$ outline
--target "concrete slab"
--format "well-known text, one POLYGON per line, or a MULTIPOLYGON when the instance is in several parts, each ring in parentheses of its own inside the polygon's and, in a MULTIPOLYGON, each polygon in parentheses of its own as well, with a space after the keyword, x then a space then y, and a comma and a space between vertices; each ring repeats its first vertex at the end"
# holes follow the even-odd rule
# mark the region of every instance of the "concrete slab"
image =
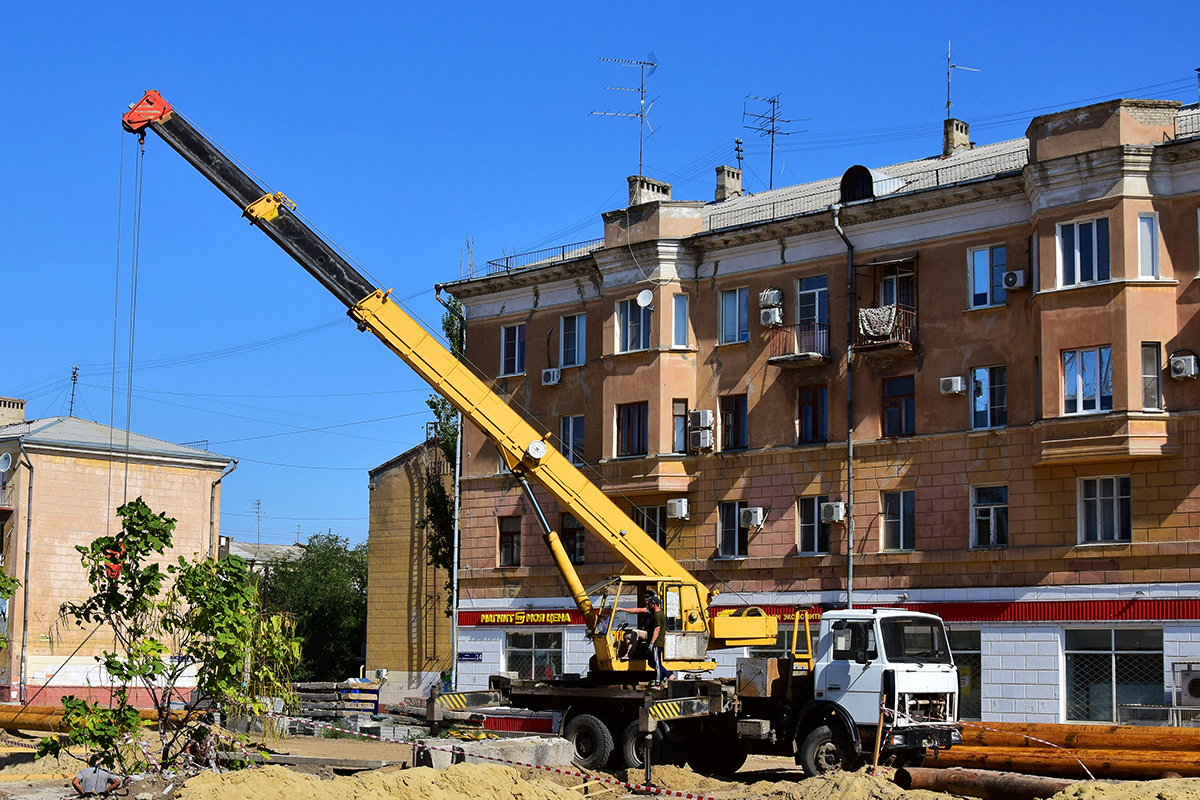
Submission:
POLYGON ((441 769, 458 762, 479 763, 495 763, 477 757, 481 755, 500 760, 547 766, 567 766, 572 763, 573 747, 566 740, 556 737, 527 736, 514 738, 474 741, 449 738, 421 739, 415 745, 415 760, 417 766, 429 766, 441 769))

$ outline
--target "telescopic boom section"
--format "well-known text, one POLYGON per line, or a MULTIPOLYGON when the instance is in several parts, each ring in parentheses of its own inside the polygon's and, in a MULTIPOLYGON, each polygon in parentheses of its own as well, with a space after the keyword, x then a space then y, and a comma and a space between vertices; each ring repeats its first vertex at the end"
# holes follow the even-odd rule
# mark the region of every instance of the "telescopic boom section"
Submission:
MULTIPOLYGON (((566 510, 595 535, 635 574, 683 581, 696 586, 705 612, 710 601, 710 591, 677 562, 576 468, 528 422, 386 294, 374 286, 291 211, 290 202, 279 194, 272 195, 244 173, 231 159, 191 125, 156 92, 150 91, 122 118, 125 129, 142 137, 151 129, 241 208, 246 216, 342 302, 361 327, 370 330, 494 443, 517 478, 527 476, 537 482, 566 510)), ((546 534, 557 564, 590 628, 595 626, 595 614, 575 572, 552 530, 546 534)))

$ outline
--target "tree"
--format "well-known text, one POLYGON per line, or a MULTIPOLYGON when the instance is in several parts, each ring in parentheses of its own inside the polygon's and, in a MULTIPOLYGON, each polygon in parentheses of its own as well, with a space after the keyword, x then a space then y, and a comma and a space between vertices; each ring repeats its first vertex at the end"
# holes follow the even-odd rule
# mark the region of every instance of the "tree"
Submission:
MULTIPOLYGON (((199 753, 194 744, 212 743, 208 723, 193 711, 205 703, 235 715, 262 716, 273 698, 281 698, 286 706, 295 706, 290 671, 299 658, 299 643, 291 634, 290 619, 262 615, 254 580, 242 559, 186 561, 183 557, 163 568, 163 555, 171 545, 176 520, 151 509, 140 497, 117 508, 122 528, 116 535, 98 537, 88 546, 76 546, 94 594, 79 603, 63 603, 60 617, 80 627, 108 625, 113 635, 113 649, 97 657, 114 683, 113 704, 103 705, 70 696, 64 699, 64 733, 41 740, 39 755, 56 754, 69 745, 81 745, 99 754, 101 764, 127 773, 149 769, 160 773, 199 753), (143 724, 129 697, 134 688, 146 691, 160 720, 157 748, 148 746, 141 738, 143 724), (197 687, 189 701, 176 686, 193 669, 197 687), (183 704, 182 717, 174 716, 175 704, 183 704)), ((212 748, 205 746, 208 759, 216 758, 212 748)))
POLYGON ((360 654, 366 631, 367 549, 365 543, 351 547, 345 538, 330 534, 318 534, 310 537, 299 557, 275 559, 268 563, 263 593, 268 610, 292 614, 296 622, 296 633, 303 643, 300 663, 295 671, 295 679, 306 681, 334 681, 357 675, 361 661, 360 654))

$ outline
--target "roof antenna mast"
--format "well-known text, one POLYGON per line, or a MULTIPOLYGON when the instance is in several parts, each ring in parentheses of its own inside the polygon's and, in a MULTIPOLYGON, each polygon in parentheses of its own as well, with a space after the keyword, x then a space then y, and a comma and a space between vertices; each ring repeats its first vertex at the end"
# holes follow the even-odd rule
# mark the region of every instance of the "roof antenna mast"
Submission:
POLYGON ((68 416, 73 417, 76 389, 78 381, 78 375, 80 367, 77 365, 72 366, 71 385, 71 392, 68 416))
POLYGON ((747 129, 757 131, 761 137, 770 137, 770 164, 769 189, 773 188, 775 142, 776 136, 784 136, 803 131, 783 131, 779 129, 779 124, 791 124, 794 120, 784 119, 779 116, 780 108, 780 94, 769 97, 746 96, 746 100, 753 100, 769 104, 769 112, 762 114, 751 113, 746 110, 744 102, 743 117, 743 127, 747 129), (747 119, 756 120, 753 124, 745 124, 747 119))
POLYGON ((981 70, 954 64, 951 55, 951 43, 948 39, 947 60, 947 87, 946 118, 951 119, 951 76, 954 69, 977 72, 981 72, 981 70))
POLYGON ((608 90, 639 92, 639 110, 635 113, 604 111, 592 111, 591 115, 622 117, 639 119, 639 156, 638 173, 639 177, 643 175, 643 158, 645 131, 648 127, 651 135, 655 132, 647 117, 651 107, 657 98, 646 104, 646 79, 654 73, 658 65, 655 55, 651 51, 645 60, 627 60, 601 57, 599 60, 639 68, 640 72, 639 88, 610 86, 604 87, 608 90))

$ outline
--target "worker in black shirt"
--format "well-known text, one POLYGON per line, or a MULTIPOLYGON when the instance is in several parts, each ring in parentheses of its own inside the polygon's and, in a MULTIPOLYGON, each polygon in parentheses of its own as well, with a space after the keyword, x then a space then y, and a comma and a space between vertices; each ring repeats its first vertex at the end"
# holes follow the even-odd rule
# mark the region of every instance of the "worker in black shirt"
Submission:
POLYGON ((646 606, 633 608, 617 608, 616 611, 641 614, 647 614, 646 630, 650 656, 649 661, 655 672, 655 681, 651 684, 651 688, 663 688, 673 674, 665 668, 663 663, 665 642, 665 632, 666 622, 665 613, 662 609, 660 600, 655 594, 649 594, 645 600, 646 606))

